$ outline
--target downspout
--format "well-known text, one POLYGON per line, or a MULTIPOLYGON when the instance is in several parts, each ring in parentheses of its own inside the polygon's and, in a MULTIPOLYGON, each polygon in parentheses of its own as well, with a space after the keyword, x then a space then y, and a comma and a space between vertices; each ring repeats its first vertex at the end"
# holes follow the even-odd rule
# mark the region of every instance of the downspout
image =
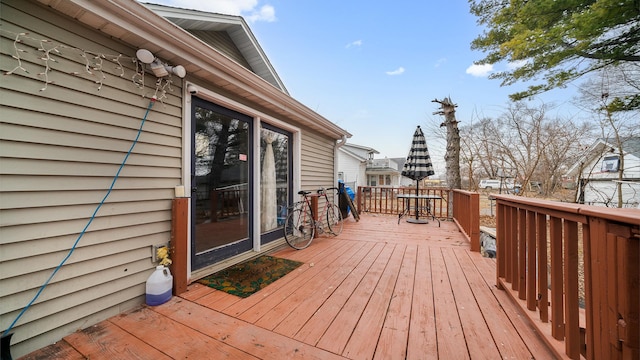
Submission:
POLYGON ((334 179, 336 183, 332 185, 336 187, 337 187, 338 171, 338 165, 339 167, 338 160, 338 149, 345 145, 347 141, 347 136, 343 135, 341 140, 337 141, 336 142, 334 149, 334 179))

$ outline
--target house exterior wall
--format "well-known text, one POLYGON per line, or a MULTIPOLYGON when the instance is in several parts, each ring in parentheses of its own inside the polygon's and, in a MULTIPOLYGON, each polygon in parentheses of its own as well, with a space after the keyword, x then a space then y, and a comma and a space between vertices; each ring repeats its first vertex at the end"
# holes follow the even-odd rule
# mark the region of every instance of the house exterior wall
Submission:
MULTIPOLYGON (((608 180, 597 180, 591 179, 585 186, 584 203, 591 205, 613 207, 617 207, 618 201, 618 183, 608 180)), ((620 186, 623 202, 623 207, 637 208, 640 203, 640 183, 622 183, 620 186)))
MULTIPOLYGON (((5 73, 0 84, 0 301, 0 331, 7 329, 77 242, 75 250, 35 301, 14 326, 12 354, 17 357, 52 343, 69 334, 143 303, 146 281, 155 264, 151 260, 151 246, 169 242, 171 227, 171 204, 175 186, 183 184, 185 147, 190 145, 183 137, 184 113, 180 78, 168 87, 156 89, 156 77, 144 74, 144 89, 135 84, 136 65, 131 59, 137 50, 31 1, 1 0, 0 5, 2 28, 0 35, 0 69, 5 73), (107 198, 92 221, 92 216, 105 196, 137 134, 153 94, 160 97, 149 112, 138 141, 107 198), (124 54, 118 63, 102 56, 124 54), (44 61, 45 49, 55 61, 44 61), (51 83, 44 83, 44 71, 51 83), (26 51, 16 53, 14 46, 26 51)), ((335 140, 302 126, 300 136, 300 189, 335 186, 335 140)))
MULTIPOLYGON (((584 184, 584 203, 587 204, 612 207, 617 207, 618 201, 618 188, 617 183, 613 180, 618 180, 619 175, 618 171, 603 171, 603 163, 607 157, 616 156, 616 152, 609 152, 592 158, 583 168, 581 176, 582 179, 589 179, 584 184)), ((621 184, 620 189, 622 193, 623 201, 623 207, 637 207, 640 202, 640 158, 630 154, 626 154, 624 158, 624 164, 623 181, 632 181, 621 184)))
POLYGON ((338 154, 339 163, 338 167, 339 171, 343 173, 343 178, 344 182, 348 185, 355 184, 355 186, 365 186, 366 184, 365 165, 357 158, 353 156, 342 151, 339 151, 338 154))
POLYGON ((334 154, 335 145, 335 141, 329 138, 310 131, 307 129, 302 129, 301 148, 301 175, 300 184, 301 190, 305 190, 309 191, 318 189, 322 187, 327 188, 336 187, 336 174, 334 154))
MULTIPOLYGON (((16 46, 26 51, 19 53, 21 64, 29 73, 18 69, 11 75, 3 76, 0 89, 1 120, 0 216, 0 293, 2 330, 6 329, 67 254, 107 192, 121 163, 135 138, 150 99, 140 95, 154 95, 155 78, 145 78, 146 89, 140 89, 131 80, 136 68, 133 62, 121 60, 122 70, 114 62, 91 58, 97 54, 135 54, 135 50, 83 27, 38 5, 23 1, 2 1, 2 72, 8 72, 19 64, 12 58, 14 34, 27 33, 16 46), (48 49, 49 44, 65 44, 49 54, 57 62, 49 61, 48 77, 51 82, 44 91, 42 51, 37 50, 44 38, 52 41, 42 45, 48 49), (87 61, 92 62, 93 75, 86 72, 87 61)), ((112 192, 85 232, 72 255, 31 307, 14 327, 13 354, 17 355, 44 345, 90 323, 112 316, 143 301, 146 281, 151 266, 151 245, 167 243, 170 238, 171 202, 174 186, 181 184, 182 144, 181 98, 169 93, 167 98, 153 106, 134 150, 121 172, 112 192)), ((172 84, 175 93, 181 94, 180 83, 172 84)))

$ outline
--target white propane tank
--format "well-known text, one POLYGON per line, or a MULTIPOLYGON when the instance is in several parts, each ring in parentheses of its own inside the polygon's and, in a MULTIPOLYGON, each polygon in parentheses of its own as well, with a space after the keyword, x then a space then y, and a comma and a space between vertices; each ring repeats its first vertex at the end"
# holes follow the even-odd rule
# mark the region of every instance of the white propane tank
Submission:
POLYGON ((149 277, 146 282, 146 304, 152 306, 160 305, 171 299, 172 295, 172 289, 173 277, 171 274, 169 269, 164 266, 158 265, 153 273, 149 277))

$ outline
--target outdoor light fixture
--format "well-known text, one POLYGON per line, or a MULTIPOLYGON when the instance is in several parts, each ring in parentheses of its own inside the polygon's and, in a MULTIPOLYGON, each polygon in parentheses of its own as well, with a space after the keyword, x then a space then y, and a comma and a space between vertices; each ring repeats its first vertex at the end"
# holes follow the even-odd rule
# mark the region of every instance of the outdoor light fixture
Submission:
POLYGON ((184 67, 180 65, 174 66, 167 65, 167 64, 162 62, 152 54, 149 50, 145 49, 140 49, 136 51, 136 56, 141 63, 149 64, 149 66, 154 75, 159 78, 167 76, 171 74, 175 75, 183 79, 186 75, 186 71, 184 67))

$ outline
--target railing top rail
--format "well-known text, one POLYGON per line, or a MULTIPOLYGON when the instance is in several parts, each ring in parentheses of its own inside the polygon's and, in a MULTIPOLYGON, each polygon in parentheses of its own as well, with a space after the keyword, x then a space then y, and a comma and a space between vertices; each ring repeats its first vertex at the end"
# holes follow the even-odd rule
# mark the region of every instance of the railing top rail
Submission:
POLYGON ((494 196, 499 203, 516 205, 519 204, 542 209, 547 209, 585 216, 594 216, 609 220, 627 223, 636 225, 640 225, 640 209, 600 207, 591 205, 568 203, 540 199, 530 198, 512 195, 502 195, 496 194, 494 196))
POLYGON ((477 192, 465 190, 459 189, 450 189, 454 192, 456 192, 467 195, 477 194, 477 192))

